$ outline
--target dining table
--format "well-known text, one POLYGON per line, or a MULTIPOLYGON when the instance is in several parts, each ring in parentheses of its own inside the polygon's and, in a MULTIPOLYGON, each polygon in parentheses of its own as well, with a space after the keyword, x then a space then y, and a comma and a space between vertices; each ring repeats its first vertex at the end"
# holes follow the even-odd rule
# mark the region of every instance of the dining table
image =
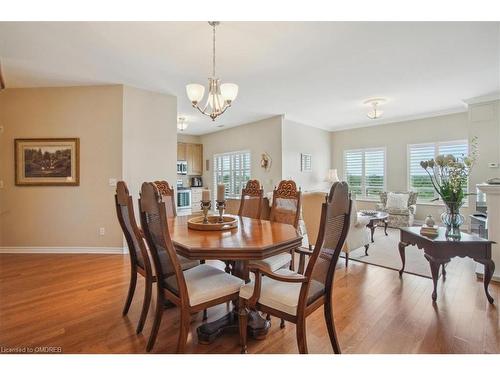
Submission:
MULTIPOLYGON (((234 217, 238 223, 237 227, 229 230, 197 230, 188 228, 188 221, 193 215, 172 217, 168 219, 169 230, 173 243, 178 254, 192 260, 215 260, 228 261, 232 263, 231 271, 233 275, 243 279, 246 283, 250 282, 249 263, 254 260, 261 260, 283 252, 288 252, 302 245, 302 237, 298 230, 291 225, 260 219, 254 219, 232 215, 224 215, 234 217)), ((204 344, 212 343, 217 337, 227 332, 234 332, 238 330, 238 315, 235 308, 229 313, 217 320, 203 324, 197 328, 198 342, 204 344)), ((255 339, 264 339, 270 327, 270 321, 266 320, 256 311, 250 311, 248 322, 248 334, 255 339)), ((238 301, 233 301, 236 307, 238 301)))

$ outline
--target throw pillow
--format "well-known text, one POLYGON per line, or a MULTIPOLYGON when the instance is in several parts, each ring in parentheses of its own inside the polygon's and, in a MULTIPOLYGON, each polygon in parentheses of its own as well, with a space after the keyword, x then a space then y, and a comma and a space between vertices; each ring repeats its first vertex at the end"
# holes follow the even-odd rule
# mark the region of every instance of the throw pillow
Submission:
POLYGON ((399 193, 395 193, 389 192, 387 196, 387 203, 386 208, 391 209, 404 209, 408 207, 408 204, 409 194, 399 193))

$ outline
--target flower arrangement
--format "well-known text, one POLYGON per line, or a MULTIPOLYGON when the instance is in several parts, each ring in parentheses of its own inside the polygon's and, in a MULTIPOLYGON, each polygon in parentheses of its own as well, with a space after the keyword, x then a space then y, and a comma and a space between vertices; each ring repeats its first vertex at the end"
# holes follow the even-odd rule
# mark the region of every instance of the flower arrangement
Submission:
MULTIPOLYGON (((460 157, 456 157, 452 155, 439 155, 434 159, 420 162, 421 167, 426 171, 434 188, 447 207, 448 212, 443 214, 441 217, 443 221, 448 227, 457 228, 463 223, 464 218, 459 213, 459 208, 463 205, 464 199, 469 194, 465 192, 468 178, 478 156, 477 143, 477 136, 471 139, 471 151, 469 155, 464 155, 460 157)), ((439 198, 433 199, 438 200, 439 198)))

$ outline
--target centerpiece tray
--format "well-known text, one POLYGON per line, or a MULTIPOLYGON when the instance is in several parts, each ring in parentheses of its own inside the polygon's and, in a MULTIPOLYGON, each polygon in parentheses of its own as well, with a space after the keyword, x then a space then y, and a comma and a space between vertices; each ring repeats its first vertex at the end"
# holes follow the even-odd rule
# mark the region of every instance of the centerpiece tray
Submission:
POLYGON ((188 228, 196 230, 213 231, 219 231, 232 229, 238 227, 238 222, 237 218, 230 216, 222 216, 223 222, 219 222, 220 216, 218 215, 207 215, 208 223, 203 223, 204 217, 202 216, 190 218, 188 221, 188 228))

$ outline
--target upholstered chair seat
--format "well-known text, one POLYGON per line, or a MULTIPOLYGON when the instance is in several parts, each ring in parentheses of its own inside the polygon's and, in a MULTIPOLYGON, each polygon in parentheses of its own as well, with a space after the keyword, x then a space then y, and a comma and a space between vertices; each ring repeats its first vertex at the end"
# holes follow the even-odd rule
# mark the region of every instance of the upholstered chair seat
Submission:
MULTIPOLYGON (((284 282, 275 280, 265 276, 262 280, 261 291, 259 299, 259 304, 284 312, 291 315, 296 315, 299 301, 299 296, 302 285, 301 283, 284 282)), ((325 288, 323 284, 316 280, 311 280, 307 300, 307 304, 309 305, 324 294, 325 288)), ((240 290, 240 298, 248 299, 252 296, 254 289, 254 281, 243 286, 240 290)), ((302 277, 302 275, 288 269, 278 269, 275 274, 291 277, 302 277)))
MULTIPOLYGON (((202 264, 183 272, 188 292, 190 305, 194 306, 238 292, 243 284, 244 286, 244 281, 227 273, 222 270, 206 264, 202 264)), ((165 279, 165 286, 176 294, 179 294, 176 277, 177 276, 173 275, 165 279)))
POLYGON ((250 263, 258 265, 264 268, 269 271, 275 271, 285 266, 290 264, 292 260, 292 255, 289 253, 281 253, 262 260, 254 260, 250 263))

